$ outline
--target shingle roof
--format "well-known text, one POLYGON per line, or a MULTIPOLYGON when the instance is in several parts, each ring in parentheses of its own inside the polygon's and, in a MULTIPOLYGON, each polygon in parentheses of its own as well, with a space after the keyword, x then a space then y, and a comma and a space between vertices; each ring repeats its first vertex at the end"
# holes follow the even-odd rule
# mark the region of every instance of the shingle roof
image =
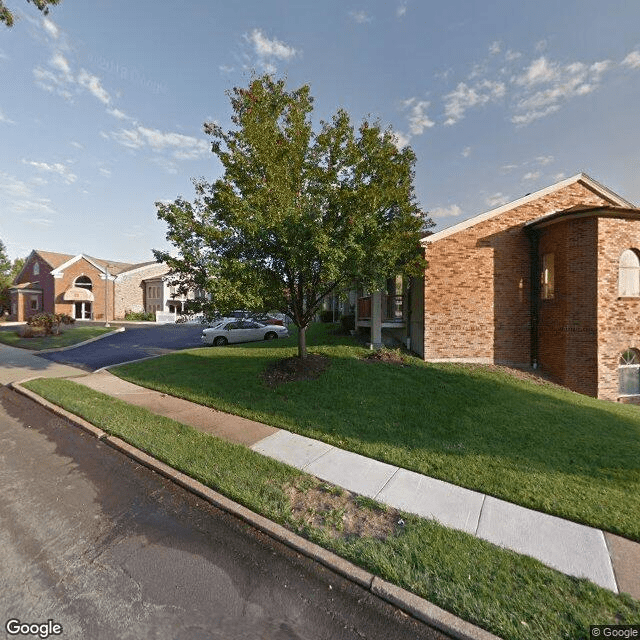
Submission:
MULTIPOLYGON (((127 271, 150 265, 157 264, 155 261, 151 261, 138 263, 128 263, 105 260, 82 254, 87 258, 104 269, 108 267, 110 275, 118 275, 127 271)), ((54 269, 73 259, 78 254, 66 254, 40 250, 33 251, 43 259, 54 269)))

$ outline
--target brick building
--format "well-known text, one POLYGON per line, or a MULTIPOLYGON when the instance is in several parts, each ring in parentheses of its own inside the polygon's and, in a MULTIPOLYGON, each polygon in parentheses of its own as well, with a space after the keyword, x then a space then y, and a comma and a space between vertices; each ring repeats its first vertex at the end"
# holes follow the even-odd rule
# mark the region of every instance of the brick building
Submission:
POLYGON ((122 319, 127 311, 145 311, 145 280, 163 275, 169 271, 167 265, 151 262, 133 264, 102 260, 81 254, 73 255, 45 251, 33 250, 27 258, 11 289, 11 319, 22 321, 37 313, 46 312, 65 313, 77 319, 109 320, 122 319))
POLYGON ((423 281, 413 284, 405 322, 412 349, 426 360, 434 362, 476 362, 538 367, 546 376, 578 392, 609 400, 634 401, 640 398, 640 209, 583 173, 422 239, 428 264, 423 281))

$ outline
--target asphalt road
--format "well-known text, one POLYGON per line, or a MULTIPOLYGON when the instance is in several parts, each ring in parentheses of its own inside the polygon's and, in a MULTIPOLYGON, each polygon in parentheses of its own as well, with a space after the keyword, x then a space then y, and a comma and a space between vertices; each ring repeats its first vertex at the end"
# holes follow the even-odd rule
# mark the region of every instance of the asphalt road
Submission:
POLYGON ((445 637, 396 610, 371 594, 206 503, 51 414, 29 400, 3 387, 0 395, 0 626, 12 618, 28 623, 52 621, 63 626, 63 639, 233 639, 293 640, 298 639, 402 639, 441 638, 445 637))
POLYGON ((124 332, 115 334, 92 343, 69 350, 40 355, 48 360, 75 366, 88 371, 94 371, 103 367, 143 358, 150 356, 161 355, 176 350, 203 346, 200 340, 203 327, 201 324, 174 324, 169 325, 134 327, 127 327, 124 332))

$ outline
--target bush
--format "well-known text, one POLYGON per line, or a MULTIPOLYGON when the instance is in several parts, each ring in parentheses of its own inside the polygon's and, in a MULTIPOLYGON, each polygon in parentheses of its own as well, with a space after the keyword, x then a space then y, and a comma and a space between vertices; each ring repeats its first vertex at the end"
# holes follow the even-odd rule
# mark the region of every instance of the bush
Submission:
POLYGON ((75 321, 65 314, 41 313, 40 314, 36 314, 28 318, 27 325, 34 328, 39 329, 44 331, 44 335, 52 335, 60 333, 60 323, 68 324, 75 321), (66 318, 70 319, 67 322, 66 318))
POLYGON ((343 315, 340 320, 341 326, 344 333, 347 333, 355 329, 355 315, 351 314, 352 315, 343 315))
POLYGON ((321 311, 320 316, 321 322, 326 323, 332 323, 333 321, 333 310, 329 309, 326 309, 321 311))
POLYGON ((155 321, 155 314, 151 312, 147 313, 143 312, 139 312, 127 311, 125 314, 125 320, 130 321, 155 321))

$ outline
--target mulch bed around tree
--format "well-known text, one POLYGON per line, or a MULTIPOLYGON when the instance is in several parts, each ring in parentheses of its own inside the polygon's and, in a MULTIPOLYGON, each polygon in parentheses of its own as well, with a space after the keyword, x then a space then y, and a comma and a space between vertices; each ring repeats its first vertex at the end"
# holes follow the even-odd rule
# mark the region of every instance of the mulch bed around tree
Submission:
POLYGON ((268 386, 273 387, 289 382, 317 379, 322 373, 330 365, 331 361, 328 357, 315 354, 308 354, 305 359, 293 357, 280 360, 272 364, 263 372, 262 377, 264 381, 268 386))

